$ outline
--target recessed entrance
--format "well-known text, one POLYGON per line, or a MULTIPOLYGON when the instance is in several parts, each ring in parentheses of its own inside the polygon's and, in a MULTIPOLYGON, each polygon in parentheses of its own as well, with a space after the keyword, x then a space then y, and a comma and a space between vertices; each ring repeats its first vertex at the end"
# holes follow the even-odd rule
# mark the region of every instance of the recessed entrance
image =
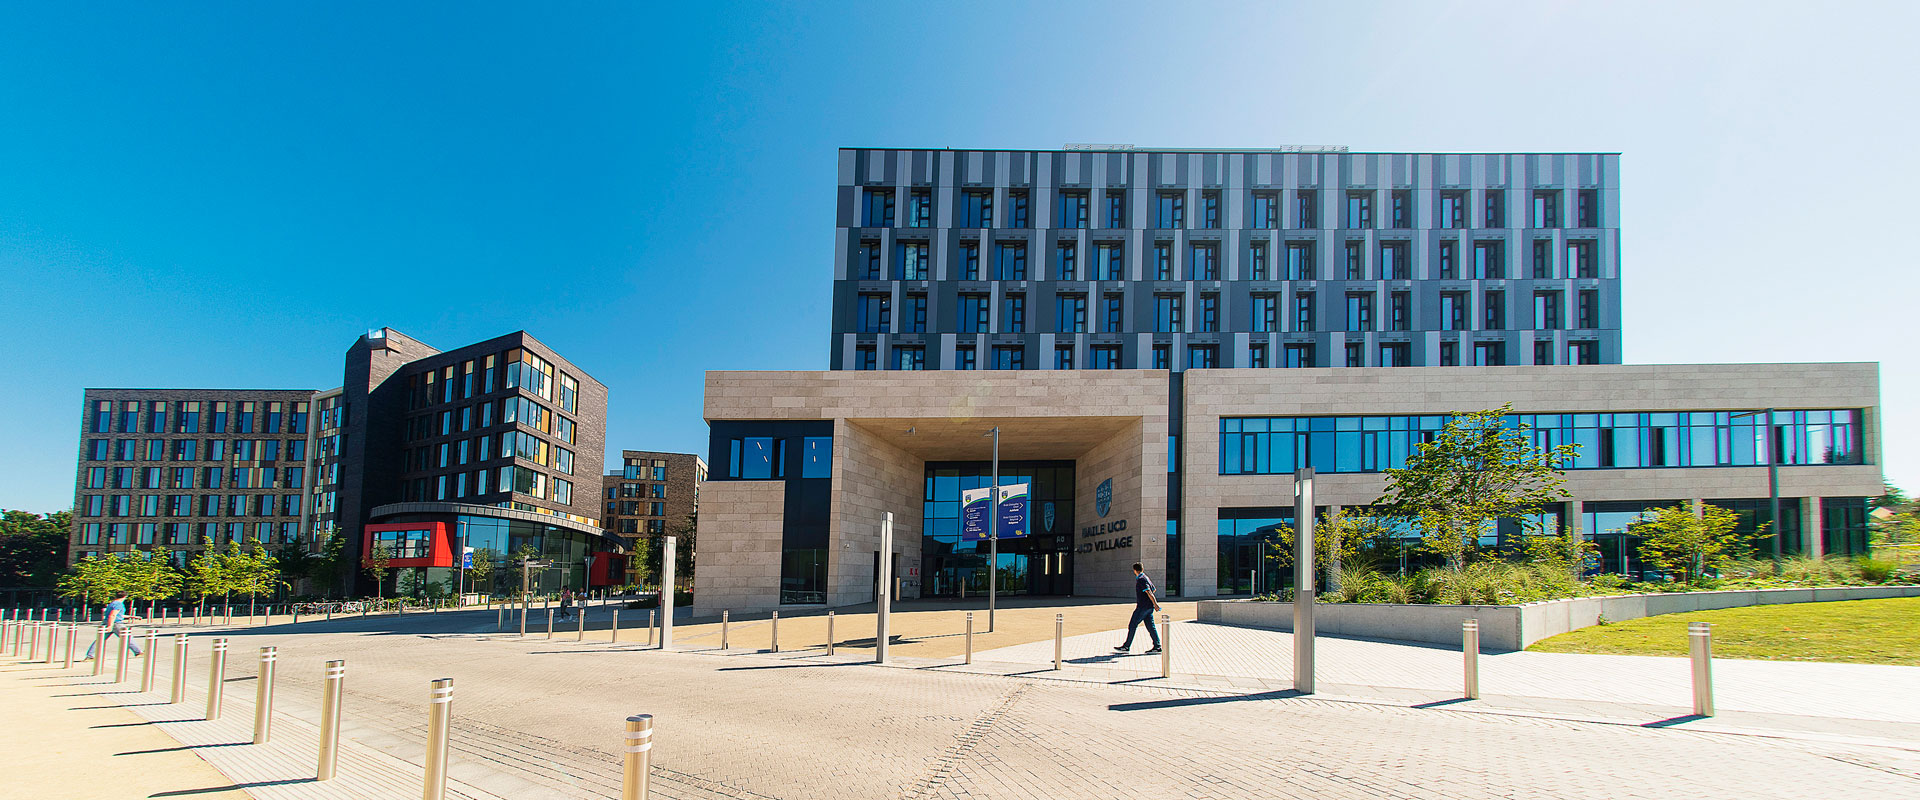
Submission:
POLYGON ((1030 484, 1031 535, 1022 539, 1001 539, 997 567, 989 570, 988 542, 961 541, 961 491, 989 487, 990 462, 928 462, 925 467, 921 595, 927 597, 960 597, 963 588, 967 596, 987 595, 989 574, 997 575, 999 594, 1072 595, 1075 470, 1074 461, 1001 461, 1000 484, 1030 484))

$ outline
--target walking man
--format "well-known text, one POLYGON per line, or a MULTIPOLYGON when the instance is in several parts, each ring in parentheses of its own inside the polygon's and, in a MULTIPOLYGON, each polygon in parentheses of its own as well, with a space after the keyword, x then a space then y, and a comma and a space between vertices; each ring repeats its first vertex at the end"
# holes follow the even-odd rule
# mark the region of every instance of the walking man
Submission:
POLYGON ((1154 654, 1160 652, 1162 644, 1153 621, 1153 614, 1160 609, 1151 581, 1144 573, 1141 563, 1135 563, 1131 566, 1135 576, 1136 607, 1131 617, 1125 642, 1114 649, 1118 652, 1129 653, 1137 627, 1144 624, 1153 644, 1146 654, 1154 654))
MULTIPOLYGON (((108 638, 115 636, 127 637, 126 599, 128 595, 125 591, 118 591, 105 610, 103 624, 109 629, 108 638)), ((126 639, 133 655, 138 656, 143 652, 136 642, 130 637, 126 639)), ((97 643, 89 645, 83 660, 93 659, 96 655, 94 647, 97 643)))

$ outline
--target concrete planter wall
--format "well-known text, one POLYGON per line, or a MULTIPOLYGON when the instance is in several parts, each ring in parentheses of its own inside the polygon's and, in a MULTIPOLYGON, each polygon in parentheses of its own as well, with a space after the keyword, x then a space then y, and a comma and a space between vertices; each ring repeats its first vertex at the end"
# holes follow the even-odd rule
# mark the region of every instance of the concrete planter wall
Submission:
MULTIPOLYGON (((1484 649, 1514 651, 1551 636, 1599 624, 1600 617, 1615 621, 1682 612, 1761 605, 1920 596, 1920 586, 1873 586, 1808 589, 1778 589, 1646 594, 1542 601, 1518 605, 1416 605, 1321 603, 1315 605, 1315 630, 1323 634, 1455 645, 1461 644, 1461 622, 1478 618, 1484 649)), ((1198 621, 1288 631, 1292 630, 1293 604, 1282 602, 1246 600, 1199 600, 1198 621)))

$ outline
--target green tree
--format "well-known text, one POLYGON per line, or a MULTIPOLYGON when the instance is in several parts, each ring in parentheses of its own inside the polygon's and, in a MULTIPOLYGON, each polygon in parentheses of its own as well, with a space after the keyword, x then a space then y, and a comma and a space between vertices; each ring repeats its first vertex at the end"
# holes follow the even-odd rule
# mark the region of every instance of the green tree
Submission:
MULTIPOLYGON (((698 528, 697 521, 697 513, 688 515, 677 524, 668 529, 668 533, 676 537, 676 556, 675 573, 677 582, 692 583, 696 566, 695 552, 698 528)), ((664 542, 660 546, 664 550, 664 542)))
POLYGON ((203 604, 208 596, 231 594, 233 590, 233 581, 229 561, 224 553, 208 538, 203 538, 203 549, 194 555, 189 564, 184 587, 185 593, 195 597, 203 604))
MULTIPOLYGON (((1363 568, 1374 549, 1372 545, 1391 534, 1391 530, 1373 517, 1349 513, 1344 509, 1337 509, 1318 517, 1314 530, 1314 558, 1316 570, 1331 571, 1335 569, 1352 570, 1363 568)), ((1279 566, 1290 567, 1295 563, 1296 531, 1291 525, 1281 525, 1276 528, 1277 540, 1269 542, 1267 556, 1279 566)))
POLYGON ((314 579, 323 565, 323 559, 299 543, 289 542, 284 544, 274 552, 273 558, 279 573, 284 579, 295 580, 314 579))
POLYGON ((471 566, 465 569, 468 591, 481 591, 480 586, 488 587, 486 591, 490 595, 491 581, 495 568, 495 559, 493 551, 489 548, 483 547, 476 547, 473 552, 471 566))
POLYGON ((376 598, 382 598, 383 584, 389 571, 392 558, 392 552, 390 546, 382 544, 375 544, 362 559, 362 567, 375 583, 376 587, 376 598))
POLYGON ((1920 502, 1912 501, 1899 487, 1887 482, 1885 495, 1874 499, 1869 521, 1870 547, 1879 557, 1911 560, 1916 549, 1920 549, 1920 502))
POLYGON ((1657 510, 1631 526, 1632 533, 1643 537, 1640 547, 1641 556, 1670 575, 1677 575, 1687 582, 1695 582, 1704 574, 1718 569, 1733 559, 1744 554, 1753 541, 1766 537, 1767 523, 1751 534, 1738 533, 1739 515, 1732 510, 1708 504, 1703 505, 1697 516, 1685 502, 1657 510))
POLYGON ((26 587, 53 587, 61 577, 71 522, 71 511, 53 512, 44 516, 20 510, 0 510, 0 585, 26 587))
POLYGON ((344 535, 336 532, 329 535, 315 559, 316 563, 313 569, 313 577, 324 586, 323 592, 329 596, 351 572, 351 560, 346 553, 348 538, 344 535))
POLYGON ((1423 546, 1444 558, 1448 567, 1457 573, 1478 550, 1477 540, 1489 524, 1501 519, 1517 519, 1526 524, 1547 505, 1565 500, 1563 467, 1575 457, 1578 445, 1564 444, 1542 449, 1534 446, 1529 425, 1508 425, 1511 403, 1496 409, 1452 414, 1433 440, 1421 444, 1402 469, 1387 469, 1388 489, 1373 505, 1389 514, 1412 519, 1421 527, 1423 546))
POLYGON ((513 553, 508 566, 508 573, 513 584, 512 591, 518 591, 523 586, 530 586, 532 582, 527 574, 526 562, 530 560, 537 561, 541 559, 541 550, 528 543, 523 543, 513 553))
POLYGON ((289 584, 282 578, 277 555, 260 545, 243 550, 237 541, 230 545, 227 556, 230 566, 233 591, 249 597, 249 617, 253 615, 253 606, 261 594, 272 595, 289 584))
POLYGON ((181 590, 181 574, 170 566, 160 553, 133 551, 100 556, 92 556, 75 563, 70 571, 57 582, 59 594, 69 597, 107 598, 124 591, 134 600, 154 600, 172 596, 181 590))

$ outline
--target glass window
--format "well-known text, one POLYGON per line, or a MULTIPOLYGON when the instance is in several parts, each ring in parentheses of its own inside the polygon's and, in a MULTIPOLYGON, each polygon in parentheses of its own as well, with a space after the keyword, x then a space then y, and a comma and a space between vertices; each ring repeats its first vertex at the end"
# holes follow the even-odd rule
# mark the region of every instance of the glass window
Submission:
POLYGON ((989 190, 972 190, 965 192, 962 228, 991 228, 993 224, 993 192, 989 190))
POLYGON ((956 347, 955 356, 955 369, 964 370, 972 370, 977 369, 977 356, 975 348, 971 346, 956 347))
POLYGON ((1503 248, 1500 242, 1485 241, 1474 243, 1474 279, 1501 279, 1507 277, 1502 254, 1503 248))
POLYGON ((1124 328, 1124 294, 1106 294, 1103 299, 1104 307, 1104 331, 1111 333, 1123 332, 1124 328))
POLYGON ((891 296, 881 293, 863 293, 858 296, 859 332, 867 333, 888 332, 891 326, 891 296))
POLYGON ((1074 370, 1074 349, 1072 345, 1056 345, 1054 352, 1054 361, 1053 368, 1057 370, 1074 370))
POLYGON ((1008 294, 1003 297, 1003 313, 1002 326, 1004 332, 1017 333, 1025 332, 1025 296, 1021 294, 1008 294))
POLYGON ((1598 278, 1595 260, 1596 243, 1590 241, 1576 240, 1568 242, 1566 252, 1569 270, 1573 278, 1598 278))
POLYGON ((832 469, 832 437, 803 437, 803 451, 802 478, 830 478, 832 469))
POLYGON ((1497 189, 1489 189, 1484 191, 1483 206, 1483 227, 1492 228, 1508 228, 1504 204, 1504 191, 1497 189))
POLYGON ((1277 193, 1269 191, 1262 191, 1253 193, 1252 227, 1258 229, 1274 229, 1279 227, 1279 199, 1277 193))
POLYGON ((1153 253, 1155 280, 1165 281, 1174 279, 1171 257, 1172 247, 1170 243, 1164 242, 1155 242, 1153 253))
POLYGON ((1558 203, 1559 199, 1559 192, 1551 190, 1535 191, 1533 198, 1533 227, 1540 228, 1552 228, 1559 227, 1558 203))
POLYGON ((913 346, 899 346, 892 349, 895 357, 894 370, 923 370, 925 366, 925 351, 923 347, 913 346))
POLYGON ((1410 190, 1396 190, 1391 193, 1390 228, 1403 229, 1414 227, 1410 224, 1412 212, 1412 194, 1410 190))
POLYGON ((1188 349, 1188 368, 1213 368, 1218 366, 1218 351, 1216 345, 1206 344, 1208 345, 1190 345, 1188 349))
POLYGON ((1346 297, 1346 330, 1350 332, 1363 332, 1373 330, 1373 301, 1374 295, 1370 293, 1349 293, 1346 297))
POLYGON ((1163 229, 1177 229, 1185 227, 1184 216, 1184 205, 1185 193, 1181 191, 1163 191, 1156 194, 1156 227, 1163 229))
POLYGON ((1200 306, 1199 332, 1218 332, 1220 328, 1219 320, 1220 312, 1220 300, 1217 294, 1207 293, 1200 296, 1200 306))
POLYGON ((1256 332, 1274 332, 1279 330, 1279 309, 1276 295, 1270 294, 1256 294, 1251 296, 1251 331, 1256 332))
POLYGON ((1125 192, 1121 190, 1108 190, 1105 195, 1105 216, 1107 228, 1118 229, 1127 227, 1125 192))
POLYGON ((993 351, 994 361, 993 368, 997 370, 1024 370, 1024 351, 1022 347, 1017 346, 996 346, 993 351))
POLYGON ((1031 227, 1029 216, 1029 193, 1025 190, 1013 190, 1008 193, 1009 214, 1008 227, 1022 229, 1031 227))
POLYGON ((1295 198, 1296 220, 1295 227, 1304 229, 1317 228, 1317 190, 1303 189, 1295 191, 1295 198))
POLYGON ((1316 365, 1314 344, 1287 344, 1284 348, 1284 366, 1288 368, 1310 368, 1316 365))
POLYGON ((856 253, 856 263, 857 275, 860 279, 869 280, 878 280, 882 278, 882 267, 881 246, 878 241, 861 241, 856 253))
POLYGON ((1125 273, 1122 244, 1115 242, 1095 244, 1093 269, 1095 280, 1112 281, 1125 280, 1125 273))
POLYGON ((1077 246, 1073 243, 1067 242, 1062 242, 1056 248, 1055 274, 1057 279, 1067 281, 1078 280, 1077 246))
POLYGON ((1299 332, 1309 332, 1316 330, 1314 316, 1315 306, 1313 293, 1307 292, 1295 294, 1294 325, 1293 330, 1299 332))
POLYGON ((1292 242, 1287 244, 1287 269, 1286 280, 1311 280, 1315 278, 1314 259, 1314 245, 1309 242, 1292 242))
POLYGON ((1059 194, 1059 218, 1055 227, 1061 228, 1080 229, 1089 227, 1090 207, 1090 198, 1085 190, 1062 190, 1059 194))
POLYGON ((1216 190, 1202 191, 1202 228, 1209 229, 1217 229, 1221 227, 1220 193, 1216 190))
POLYGON ((929 189, 915 189, 909 193, 909 207, 908 226, 918 228, 932 227, 933 198, 929 189))
POLYGON ((1113 345, 1098 345, 1090 348, 1091 362, 1091 369, 1120 369, 1120 347, 1113 345))
POLYGON ((1160 294, 1155 296, 1155 332, 1179 332, 1183 330, 1182 309, 1182 296, 1177 294, 1160 294))
POLYGON ((1408 265, 1408 244, 1404 242, 1382 243, 1379 254, 1379 278, 1385 280, 1403 280, 1411 277, 1408 265))
POLYGON ((900 242, 896 249, 895 280, 927 280, 930 276, 929 245, 924 242, 900 242))
POLYGON ((1459 276, 1458 259, 1457 255, 1458 243, 1453 241, 1444 241, 1439 244, 1438 255, 1438 276, 1442 279, 1457 279, 1459 276))
POLYGON ((1467 294, 1460 292, 1443 292, 1441 296, 1441 330, 1463 330, 1467 328, 1467 294))
POLYGON ((1219 248, 1217 243, 1197 243, 1190 246, 1190 261, 1188 273, 1192 280, 1219 280, 1219 248))
POLYGON ((959 299, 959 333, 981 333, 990 331, 990 309, 987 294, 960 294, 959 299))
POLYGON ((1056 332, 1065 333, 1086 333, 1087 311, 1087 300, 1085 295, 1080 294, 1066 295, 1056 295, 1056 332))
POLYGON ((1248 276, 1251 280, 1263 281, 1269 279, 1270 269, 1268 244, 1264 242, 1254 242, 1249 245, 1248 276))
POLYGON ((1372 214, 1372 192, 1348 192, 1347 199, 1345 227, 1352 229, 1364 229, 1373 227, 1372 214))
POLYGON ((996 269, 995 280, 1027 280, 1027 246, 1023 243, 1002 242, 996 245, 996 269))
POLYGON ((1465 193, 1457 191, 1449 191, 1441 193, 1440 204, 1440 227, 1450 229, 1466 228, 1464 208, 1466 203, 1465 193))
POLYGON ((1483 329, 1490 330, 1502 330, 1506 328, 1505 321, 1504 291, 1488 290, 1483 297, 1483 329))
POLYGON ((892 227, 894 223, 894 199, 891 189, 868 189, 864 191, 863 214, 863 227, 892 227))
POLYGON ((1365 280, 1364 261, 1364 252, 1365 242, 1360 240, 1352 240, 1344 243, 1344 276, 1346 280, 1365 280))

